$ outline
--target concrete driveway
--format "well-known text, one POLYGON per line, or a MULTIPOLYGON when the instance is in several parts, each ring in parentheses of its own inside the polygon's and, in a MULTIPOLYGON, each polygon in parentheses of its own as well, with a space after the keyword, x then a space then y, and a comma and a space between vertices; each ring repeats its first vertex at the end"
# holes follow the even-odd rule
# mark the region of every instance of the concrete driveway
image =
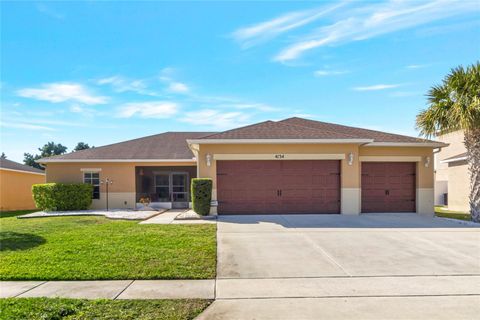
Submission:
POLYGON ((316 319, 320 318, 351 319, 422 319, 429 318, 468 319, 475 318, 480 312, 480 228, 436 218, 423 217, 415 214, 369 214, 359 216, 323 215, 220 216, 218 222, 218 263, 216 287, 216 300, 199 319, 316 319))

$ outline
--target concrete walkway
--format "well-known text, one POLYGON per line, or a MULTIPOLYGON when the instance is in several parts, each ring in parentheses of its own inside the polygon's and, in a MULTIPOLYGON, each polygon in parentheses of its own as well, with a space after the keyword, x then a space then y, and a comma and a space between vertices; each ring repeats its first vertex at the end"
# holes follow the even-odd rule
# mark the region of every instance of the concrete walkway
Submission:
POLYGON ((170 209, 165 212, 161 214, 155 216, 147 220, 140 222, 140 224, 216 224, 216 218, 210 216, 203 219, 199 218, 196 219, 193 217, 198 216, 192 210, 186 209, 170 209), (190 215, 193 218, 189 218, 190 215))
POLYGON ((30 297, 58 297, 71 298, 98 299, 102 298, 107 299, 191 299, 195 298, 208 299, 214 299, 215 284, 215 280, 111 280, 105 281, 1 281, 0 284, 0 298, 15 297, 23 298, 30 297))

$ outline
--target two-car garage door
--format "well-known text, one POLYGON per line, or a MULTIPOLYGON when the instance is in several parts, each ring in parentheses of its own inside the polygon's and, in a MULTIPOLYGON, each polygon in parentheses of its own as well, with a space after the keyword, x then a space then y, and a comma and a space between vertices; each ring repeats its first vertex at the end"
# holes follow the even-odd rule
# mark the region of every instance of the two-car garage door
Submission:
POLYGON ((278 213, 282 214, 295 213, 340 213, 340 161, 336 160, 226 160, 217 162, 217 188, 218 210, 219 214, 259 214, 278 213))

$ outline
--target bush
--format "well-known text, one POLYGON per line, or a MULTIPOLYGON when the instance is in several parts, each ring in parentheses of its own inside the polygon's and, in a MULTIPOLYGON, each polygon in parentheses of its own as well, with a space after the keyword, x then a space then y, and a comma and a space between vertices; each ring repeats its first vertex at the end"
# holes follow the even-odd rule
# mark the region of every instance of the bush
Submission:
POLYGON ((35 204, 38 209, 49 211, 51 211, 85 210, 89 208, 92 202, 93 186, 89 184, 80 183, 74 184, 52 183, 48 183, 46 184, 36 184, 32 186, 32 191, 35 204))
POLYGON ((212 180, 205 178, 194 178, 191 182, 192 208, 195 212, 200 215, 208 215, 210 212, 211 201, 212 189, 212 180))

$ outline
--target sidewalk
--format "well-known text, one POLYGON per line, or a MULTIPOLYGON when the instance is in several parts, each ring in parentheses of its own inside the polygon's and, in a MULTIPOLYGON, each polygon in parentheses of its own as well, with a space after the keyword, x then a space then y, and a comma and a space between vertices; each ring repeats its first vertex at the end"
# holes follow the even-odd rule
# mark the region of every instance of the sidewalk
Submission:
POLYGON ((0 298, 16 297, 20 298, 33 297, 56 297, 71 298, 98 299, 102 298, 107 299, 192 299, 196 298, 203 299, 214 299, 215 285, 215 279, 209 280, 116 280, 92 281, 0 281, 0 298))
POLYGON ((196 217, 200 217, 190 209, 170 209, 160 214, 139 223, 142 224, 216 224, 216 217, 212 217, 210 216, 202 218, 202 217, 198 218, 196 217))

